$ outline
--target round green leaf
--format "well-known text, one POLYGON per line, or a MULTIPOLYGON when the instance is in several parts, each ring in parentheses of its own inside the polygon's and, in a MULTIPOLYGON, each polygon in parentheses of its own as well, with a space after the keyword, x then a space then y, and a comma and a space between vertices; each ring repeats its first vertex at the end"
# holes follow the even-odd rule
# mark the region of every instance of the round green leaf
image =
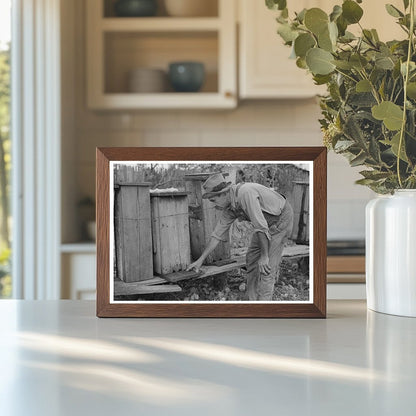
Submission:
POLYGON ((371 83, 367 80, 364 79, 364 80, 359 81, 356 85, 356 91, 359 92, 371 92, 371 83))
POLYGON ((266 5, 269 9, 276 10, 282 10, 286 8, 286 0, 266 0, 266 5))
POLYGON ((331 75, 321 75, 317 74, 313 76, 313 79, 316 85, 320 85, 329 84, 331 80, 331 75))
POLYGON ((322 9, 318 8, 312 8, 307 10, 305 14, 304 23, 309 30, 316 35, 318 35, 326 30, 328 21, 328 16, 322 9))
POLYGON ((343 3, 342 8, 343 12, 342 15, 346 21, 350 24, 358 23, 360 20, 363 14, 363 10, 355 1, 351 0, 347 0, 343 3))
POLYGON ((349 61, 353 67, 359 70, 363 69, 368 63, 366 59, 362 56, 358 54, 353 54, 355 55, 352 55, 349 61))
POLYGON ((297 68, 298 67, 302 69, 308 69, 308 67, 307 67, 305 58, 301 57, 298 57, 296 61, 297 68))
POLYGON ((331 14, 330 15, 330 21, 332 22, 336 21, 339 16, 341 16, 342 12, 342 7, 338 5, 335 5, 331 14))
POLYGON ((348 70, 352 69, 352 65, 347 61, 339 60, 335 60, 331 62, 338 68, 342 70, 348 70))
POLYGON ((297 35, 298 37, 298 32, 292 29, 290 25, 288 24, 280 24, 277 31, 278 33, 286 43, 289 43, 296 39, 297 35))
POLYGON ((390 4, 386 4, 385 7, 388 13, 392 16, 397 18, 402 17, 405 15, 398 9, 394 6, 390 4))
POLYGON ((299 35, 296 39, 294 43, 294 48, 296 55, 296 56, 304 58, 309 49, 313 48, 316 44, 315 39, 308 33, 304 33, 299 35))
POLYGON ((416 100, 416 82, 412 82, 407 84, 407 94, 408 98, 415 100, 416 100))
POLYGON ((372 114, 375 119, 383 121, 385 125, 388 129, 393 131, 400 130, 402 125, 403 111, 400 106, 397 105, 390 101, 384 101, 379 104, 372 107, 372 114))
POLYGON ((332 63, 333 57, 331 53, 319 48, 313 48, 308 51, 306 55, 306 62, 310 71, 314 74, 325 75, 331 73, 335 69, 335 65, 332 63))
POLYGON ((408 159, 405 148, 405 142, 403 139, 402 144, 400 147, 400 157, 399 154, 400 136, 400 132, 398 132, 392 139, 390 142, 383 143, 391 146, 391 150, 396 157, 399 156, 400 159, 408 163, 408 159))
POLYGON ((302 23, 303 23, 307 9, 303 8, 305 9, 303 9, 298 13, 295 12, 296 16, 296 20, 297 20, 302 23))
POLYGON ((336 24, 337 23, 331 22, 328 25, 329 34, 331 41, 333 45, 336 45, 338 36, 338 28, 336 24))
POLYGON ((336 21, 337 26, 340 36, 344 36, 345 35, 348 24, 348 23, 345 18, 342 15, 338 17, 338 18, 336 21))
POLYGON ((393 57, 386 57, 380 56, 375 59, 375 64, 378 68, 386 70, 391 70, 394 68, 395 64, 392 58, 393 57))
POLYGON ((328 28, 325 31, 321 32, 318 36, 318 44, 320 48, 325 50, 329 52, 331 52, 334 50, 334 46, 331 39, 328 28))

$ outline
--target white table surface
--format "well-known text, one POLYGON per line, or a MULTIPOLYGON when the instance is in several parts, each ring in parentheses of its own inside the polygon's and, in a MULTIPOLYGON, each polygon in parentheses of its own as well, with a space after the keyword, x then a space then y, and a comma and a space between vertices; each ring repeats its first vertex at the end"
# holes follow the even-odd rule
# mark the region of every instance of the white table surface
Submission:
POLYGON ((95 317, 95 303, 86 301, 0 301, 0 416, 129 415, 275 415, 399 415, 416 415, 416 319, 385 315, 367 311, 363 301, 329 301, 327 320, 203 319, 99 319, 95 317))

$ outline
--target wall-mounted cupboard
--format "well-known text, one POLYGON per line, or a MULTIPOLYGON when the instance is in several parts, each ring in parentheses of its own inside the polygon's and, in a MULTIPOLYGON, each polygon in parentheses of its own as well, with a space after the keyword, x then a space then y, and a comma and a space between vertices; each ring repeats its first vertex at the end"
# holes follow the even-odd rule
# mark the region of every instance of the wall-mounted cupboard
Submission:
POLYGON ((211 108, 234 108, 237 102, 236 29, 235 31, 236 9, 234 1, 226 0, 205 0, 205 8, 193 10, 195 4, 176 0, 164 1, 162 10, 154 16, 133 16, 117 15, 117 6, 121 1, 111 2, 100 0, 88 0, 87 5, 87 106, 92 109, 211 108), (169 15, 168 3, 175 5, 183 3, 183 9, 173 8, 169 15), (193 11, 194 16, 187 15, 189 10, 193 11))

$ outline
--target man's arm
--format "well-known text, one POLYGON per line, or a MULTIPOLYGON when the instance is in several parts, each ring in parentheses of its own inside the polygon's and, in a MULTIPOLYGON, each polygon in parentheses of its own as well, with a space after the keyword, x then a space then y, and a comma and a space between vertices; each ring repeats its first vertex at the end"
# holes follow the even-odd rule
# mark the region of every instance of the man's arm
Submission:
POLYGON ((246 191, 245 193, 241 195, 240 203, 243 209, 247 214, 254 228, 254 232, 257 232, 260 245, 260 258, 258 262, 260 274, 270 275, 271 270, 269 263, 269 258, 268 254, 269 248, 269 242, 270 236, 267 222, 262 212, 258 196, 255 192, 246 191))
POLYGON ((257 232, 260 244, 260 250, 261 252, 259 262, 258 261, 259 266, 259 270, 261 274, 265 274, 266 275, 270 274, 271 270, 271 268, 269 265, 269 258, 268 254, 269 248, 269 242, 267 236, 262 232, 257 232))
POLYGON ((186 270, 189 271, 193 269, 198 273, 203 263, 208 255, 213 252, 218 245, 220 241, 217 238, 211 237, 209 242, 205 249, 199 258, 194 262, 190 265, 188 267, 186 270))

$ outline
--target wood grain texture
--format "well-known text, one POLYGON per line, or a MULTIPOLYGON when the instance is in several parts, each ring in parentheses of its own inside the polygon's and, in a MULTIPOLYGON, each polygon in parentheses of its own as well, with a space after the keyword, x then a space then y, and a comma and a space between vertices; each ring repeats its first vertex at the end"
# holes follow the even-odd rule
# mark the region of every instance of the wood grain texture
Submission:
POLYGON ((116 218, 118 225, 115 229, 116 247, 116 253, 118 276, 122 281, 129 282, 135 282, 149 279, 153 274, 152 249, 151 220, 150 197, 149 186, 138 185, 136 186, 128 186, 120 185, 118 191, 115 195, 115 204, 118 209, 118 214, 116 218))
POLYGON ((314 275, 313 288, 314 304, 323 316, 321 317, 326 317, 326 267, 327 255, 326 257, 327 243, 326 239, 327 233, 327 149, 320 146, 320 152, 313 160, 313 214, 313 265, 314 275))
POLYGON ((96 242, 97 258, 96 271, 97 269, 97 279, 96 283, 97 291, 97 295, 96 306, 97 316, 104 316, 109 304, 110 294, 110 279, 109 275, 110 271, 109 267, 110 243, 109 237, 110 223, 110 196, 109 189, 110 185, 109 168, 109 158, 99 148, 96 151, 96 216, 97 238, 96 242))
POLYGON ((155 273, 163 275, 184 270, 191 264, 189 224, 188 209, 188 201, 187 194, 173 194, 169 196, 162 194, 152 194, 151 199, 152 223, 153 249, 153 260, 155 273))
MULTIPOLYGON (((208 200, 202 198, 203 191, 202 186, 205 181, 211 174, 207 174, 189 175, 185 175, 185 186, 190 198, 191 211, 190 220, 191 250, 192 260, 197 260, 201 255, 209 242, 212 233, 218 221, 221 214, 208 200)), ((218 260, 228 259, 231 255, 230 244, 227 240, 227 242, 220 242, 214 251, 207 256, 206 263, 212 263, 218 260)))
POLYGON ((324 318, 326 314, 326 229, 327 225, 326 210, 327 198, 326 147, 253 147, 231 148, 147 148, 97 148, 97 317, 199 317, 268 318, 324 318), (313 241, 313 288, 313 304, 287 303, 198 303, 186 302, 167 304, 151 303, 110 304, 109 259, 109 227, 110 221, 109 202, 109 161, 145 161, 147 160, 174 161, 295 161, 313 161, 313 216, 313 241))
POLYGON ((143 285, 139 282, 127 283, 115 278, 114 285, 114 295, 128 295, 143 294, 164 293, 168 293, 181 292, 182 288, 177 285, 154 285, 143 285))

